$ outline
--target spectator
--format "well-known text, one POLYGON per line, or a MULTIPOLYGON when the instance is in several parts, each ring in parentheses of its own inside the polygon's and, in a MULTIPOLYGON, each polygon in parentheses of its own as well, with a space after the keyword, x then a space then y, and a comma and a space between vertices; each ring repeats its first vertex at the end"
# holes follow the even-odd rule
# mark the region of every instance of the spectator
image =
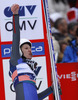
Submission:
POLYGON ((67 25, 68 27, 67 22, 65 18, 60 18, 56 20, 54 24, 55 29, 59 30, 58 31, 58 32, 52 34, 55 38, 55 39, 59 41, 59 40, 63 40, 64 38, 68 36, 67 27, 67 25))
POLYGON ((60 51, 60 47, 59 43, 55 38, 53 35, 52 38, 54 47, 54 51, 59 53, 60 51))
POLYGON ((66 48, 68 44, 68 43, 69 42, 63 40, 59 41, 60 47, 60 51, 58 57, 58 63, 62 61, 63 55, 66 48))
MULTIPOLYGON (((55 56, 55 60, 57 64, 58 54, 60 52, 60 48, 59 43, 55 38, 56 37, 52 36, 51 37, 53 41, 54 50, 55 56)), ((54 25, 54 23, 52 19, 53 17, 51 15, 50 20, 50 22, 52 33, 57 32, 59 31, 53 27, 54 25)))
POLYGON ((55 21, 60 18, 63 18, 61 14, 57 13, 52 13, 54 14, 50 14, 50 19, 51 29, 52 33, 56 33, 59 32, 54 26, 55 21))
POLYGON ((73 40, 71 42, 69 46, 67 46, 64 52, 64 57, 63 55, 62 63, 76 62, 78 62, 78 29, 77 27, 76 34, 76 38, 73 40))
POLYGON ((76 35, 76 31, 78 26, 78 23, 74 22, 68 24, 68 29, 69 37, 72 39, 74 39, 76 35))
POLYGON ((55 56, 55 61, 57 64, 58 56, 58 55, 60 51, 60 46, 58 41, 56 40, 55 39, 52 35, 52 37, 53 43, 55 56))

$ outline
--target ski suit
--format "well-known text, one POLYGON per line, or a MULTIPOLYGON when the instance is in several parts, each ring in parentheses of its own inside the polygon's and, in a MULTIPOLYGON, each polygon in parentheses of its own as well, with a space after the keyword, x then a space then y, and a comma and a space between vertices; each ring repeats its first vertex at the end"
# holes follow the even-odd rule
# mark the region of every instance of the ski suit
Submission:
POLYGON ((16 94, 16 100, 41 100, 43 99, 53 92, 52 88, 50 87, 45 90, 42 92, 38 94, 37 95, 36 82, 36 76, 34 72, 29 66, 26 61, 25 62, 21 56, 20 57, 19 48, 20 37, 19 24, 19 15, 17 14, 15 15, 13 15, 13 36, 12 49, 10 61, 10 69, 9 74, 12 79, 16 94))

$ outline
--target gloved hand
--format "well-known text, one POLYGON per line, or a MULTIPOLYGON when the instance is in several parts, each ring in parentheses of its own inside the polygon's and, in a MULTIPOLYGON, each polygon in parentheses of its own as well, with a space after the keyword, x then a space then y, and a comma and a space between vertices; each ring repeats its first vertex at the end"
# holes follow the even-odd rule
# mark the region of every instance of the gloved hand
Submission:
MULTIPOLYGON (((62 91, 60 85, 58 83, 58 87, 59 95, 62 95, 62 91)), ((54 86, 53 83, 51 87, 53 91, 53 95, 55 95, 54 88, 54 86)))

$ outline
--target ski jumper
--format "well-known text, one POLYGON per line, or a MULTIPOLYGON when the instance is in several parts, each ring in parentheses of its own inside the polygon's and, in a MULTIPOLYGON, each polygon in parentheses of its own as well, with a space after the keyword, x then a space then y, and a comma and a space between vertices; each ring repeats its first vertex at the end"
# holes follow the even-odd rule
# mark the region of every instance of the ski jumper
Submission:
MULTIPOLYGON (((20 35, 19 20, 19 15, 17 14, 15 15, 13 15, 13 36, 12 49, 10 61, 10 69, 9 74, 12 79, 16 94, 16 100, 41 100, 43 99, 53 92, 52 88, 50 87, 45 90, 42 92, 38 94, 37 95, 36 83, 36 79, 35 68, 34 70, 30 68, 30 67, 26 60, 25 60, 20 56, 19 49, 20 35)), ((32 63, 32 61, 28 61, 31 63, 32 63)))

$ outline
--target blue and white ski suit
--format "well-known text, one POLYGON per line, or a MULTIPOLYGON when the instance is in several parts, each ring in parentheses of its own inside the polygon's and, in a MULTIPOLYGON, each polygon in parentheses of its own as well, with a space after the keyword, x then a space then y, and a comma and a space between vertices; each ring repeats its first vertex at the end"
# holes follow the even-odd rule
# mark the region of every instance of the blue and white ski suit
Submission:
POLYGON ((34 72, 33 71, 26 62, 24 62, 22 57, 20 56, 19 49, 20 34, 19 27, 19 15, 17 14, 18 15, 13 15, 13 36, 12 51, 10 61, 10 75, 12 78, 12 79, 14 86, 16 94, 16 100, 41 100, 45 98, 47 96, 53 92, 51 87, 48 88, 44 91, 38 94, 37 95, 36 82, 36 76, 34 72))

